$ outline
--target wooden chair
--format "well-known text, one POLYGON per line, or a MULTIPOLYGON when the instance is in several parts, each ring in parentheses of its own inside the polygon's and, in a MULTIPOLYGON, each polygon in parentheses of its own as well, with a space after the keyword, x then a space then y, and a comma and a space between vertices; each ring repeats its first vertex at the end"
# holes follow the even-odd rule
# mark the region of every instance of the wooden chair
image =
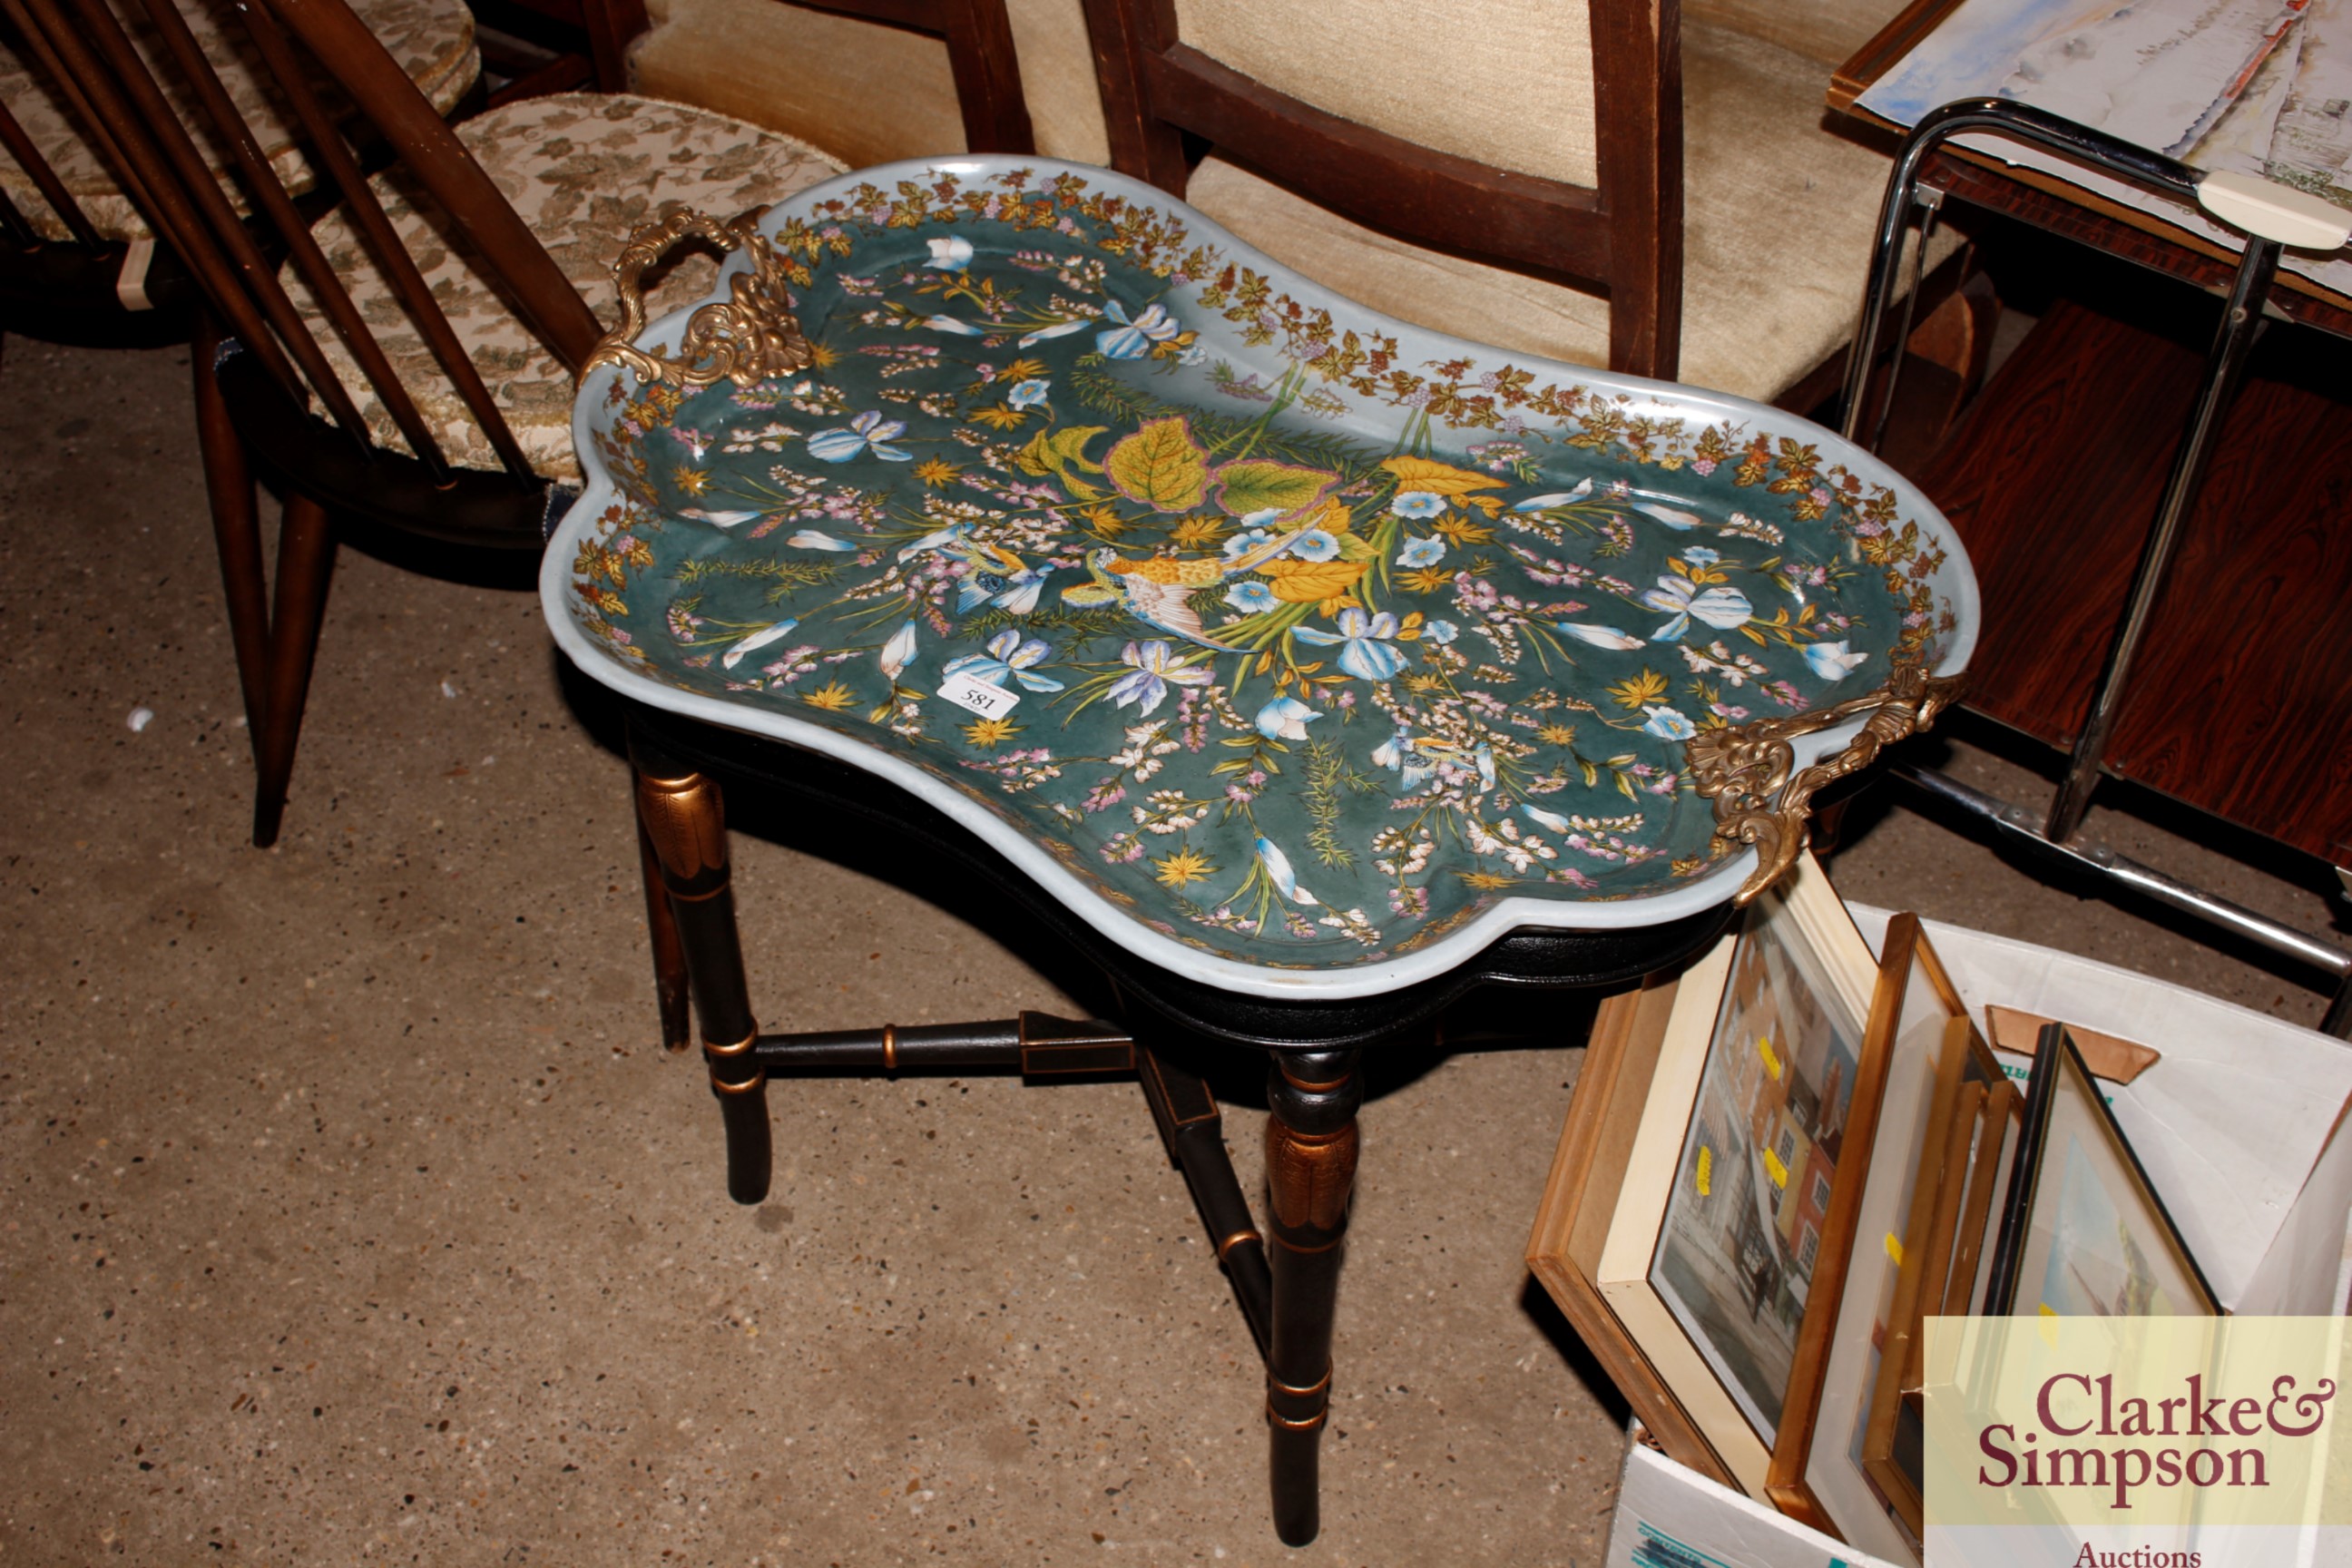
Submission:
POLYGON ((614 0, 615 29, 628 36, 628 74, 634 89, 715 109, 824 146, 856 166, 956 152, 1037 152, 1099 164, 1109 157, 1080 0, 614 0), (794 62, 789 74, 772 68, 777 58, 794 62))
POLYGON ((1535 8, 1469 5, 1435 9, 1399 0, 1338 0, 1276 7, 1239 0, 1088 0, 1115 166, 1181 195, 1244 238, 1339 291, 1395 316, 1509 348, 1810 408, 1836 386, 1836 351, 1850 337, 1886 163, 1879 150, 1822 129, 1823 51, 1857 25, 1844 11, 1893 7, 1882 0, 1850 0, 1816 17, 1761 0, 1716 0, 1717 9, 1685 26, 1676 0, 1593 0, 1535 8), (1779 20, 1775 37, 1740 30, 1779 20), (1187 138, 1210 149, 1196 163, 1187 138))
MULTIPOLYGON (((8 0, 0 12, 0 329, 50 340, 97 344, 186 340, 198 292, 173 252, 159 246, 134 195, 120 179, 112 131, 95 119, 89 102, 19 0, 8 0)), ((316 185, 319 173, 304 156, 295 114, 222 0, 187 0, 178 10, 234 104, 254 129, 261 154, 290 194, 299 196, 316 185)), ((474 19, 462 0, 361 0, 356 12, 439 112, 452 111, 478 78, 474 19)), ((143 12, 132 11, 124 24, 142 63, 152 72, 168 59, 163 38, 143 12)), ((231 149, 216 138, 197 137, 204 163, 226 180, 231 149)), ((167 70, 164 89, 184 116, 197 106, 167 70)), ((242 191, 231 182, 226 188, 233 208, 249 215, 242 191)))
MULTIPOLYGON (((253 838, 266 847, 278 830, 333 561, 337 513, 447 542, 533 552, 579 476, 568 433, 573 371, 605 328, 587 298, 610 292, 609 269, 628 232, 677 202, 728 214, 762 205, 837 170, 814 150, 708 112, 628 97, 561 96, 528 100, 453 128, 344 0, 252 0, 240 9, 250 39, 299 124, 304 148, 343 202, 315 227, 301 211, 197 37, 166 0, 138 0, 164 47, 171 75, 149 66, 110 0, 15 0, 109 139, 117 174, 147 220, 186 264, 207 309, 194 357, 198 431, 258 774, 253 838), (314 66, 398 154, 394 169, 365 178, 314 81, 314 66), (255 502, 257 474, 284 498, 273 604, 268 603, 255 502), (281 270, 200 153, 205 139, 224 146, 236 185, 288 259, 281 270)), ((711 276, 705 263, 670 279, 672 296, 699 295, 711 276)))

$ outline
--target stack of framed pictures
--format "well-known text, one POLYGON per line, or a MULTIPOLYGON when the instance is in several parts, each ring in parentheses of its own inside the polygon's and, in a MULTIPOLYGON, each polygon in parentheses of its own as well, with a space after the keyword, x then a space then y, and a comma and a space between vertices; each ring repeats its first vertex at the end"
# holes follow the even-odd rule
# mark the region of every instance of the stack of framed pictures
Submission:
POLYGON ((1668 1456, 1870 1553, 1896 1562, 1919 1560, 1921 1326, 1927 1316, 2045 1311, 2216 1311, 2214 1303, 2062 1027, 2046 1031, 2030 1093, 2021 1093, 1976 1027, 1914 916, 1895 917, 1876 959, 1811 858, 1708 954, 1601 1007, 1529 1247, 1530 1265, 1668 1456))

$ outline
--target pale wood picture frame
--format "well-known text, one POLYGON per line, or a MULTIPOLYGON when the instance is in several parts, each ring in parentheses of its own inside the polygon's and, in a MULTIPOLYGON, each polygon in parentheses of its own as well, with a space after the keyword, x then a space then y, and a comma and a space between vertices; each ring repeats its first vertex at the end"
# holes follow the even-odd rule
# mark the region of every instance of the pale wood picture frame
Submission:
MULTIPOLYGON (((1771 1438, 1733 1386, 1719 1352, 1699 1342, 1689 1321, 1689 1303, 1671 1296, 1653 1272, 1664 1255, 1671 1205, 1691 1173, 1687 1157, 1711 1056, 1717 1051, 1757 1050, 1756 1041, 1718 1039, 1748 1016, 1725 1009, 1743 940, 1780 944, 1787 953, 1801 954, 1822 994, 1806 997, 1808 1014, 1832 1019, 1848 1049, 1859 1050, 1876 976, 1870 951, 1821 868, 1808 856, 1786 882, 1751 909, 1743 925, 1684 972, 1658 1051, 1657 1064, 1626 1147, 1622 1175, 1588 1277, 1609 1315, 1738 1489, 1766 1500, 1771 1438)), ((1856 1067, 1850 1079, 1857 1089, 1867 1069, 1856 1067)))

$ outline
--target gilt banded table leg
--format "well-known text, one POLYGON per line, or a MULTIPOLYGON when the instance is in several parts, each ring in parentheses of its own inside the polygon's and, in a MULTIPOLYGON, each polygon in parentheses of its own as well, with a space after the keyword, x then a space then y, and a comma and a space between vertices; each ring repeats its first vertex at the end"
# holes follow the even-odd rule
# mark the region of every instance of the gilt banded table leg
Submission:
POLYGON ((716 783, 661 752, 641 731, 633 730, 629 740, 638 817, 649 843, 685 960, 714 1093, 720 1106, 727 1143, 729 1195, 740 1204, 757 1204, 767 1195, 772 1170, 771 1136, 764 1095, 765 1073, 751 1058, 758 1029, 751 1014, 732 897, 722 801, 716 783))
POLYGON ((1273 1309, 1266 1384, 1273 1503, 1277 1535, 1293 1547, 1311 1542, 1319 1531, 1318 1453, 1330 1393, 1330 1349, 1341 1254, 1358 1152, 1356 1113, 1362 1098, 1356 1051, 1276 1054, 1269 1076, 1266 1154, 1273 1309))

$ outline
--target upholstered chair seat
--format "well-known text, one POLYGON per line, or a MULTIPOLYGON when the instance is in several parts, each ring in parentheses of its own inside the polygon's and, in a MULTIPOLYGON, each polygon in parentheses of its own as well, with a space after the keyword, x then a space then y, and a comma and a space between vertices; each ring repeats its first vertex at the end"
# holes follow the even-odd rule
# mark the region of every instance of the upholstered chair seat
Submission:
MULTIPOLYGON (((83 132, 53 80, 0 42, 0 100, 103 239, 133 240, 150 237, 150 228, 83 132)), ((449 113, 480 74, 473 16, 464 0, 356 0, 353 8, 438 111, 449 113)), ((243 31, 223 15, 230 0, 182 0, 181 11, 281 180, 297 192, 317 181, 299 146, 291 110, 268 82, 268 73, 243 31)), ((17 162, 0 150, 0 187, 44 238, 65 241, 71 233, 17 162)), ((185 122, 199 123, 192 92, 169 67, 154 70, 185 122)), ((166 58, 161 41, 142 18, 131 31, 134 43, 153 69, 166 58)), ((210 137, 198 138, 214 169, 227 168, 232 154, 210 137)), ((224 186, 243 211, 243 194, 233 180, 224 186)))
MULTIPOLYGON (((627 95, 562 94, 517 101, 457 126, 459 138, 593 309, 610 324, 620 321, 610 269, 628 236, 675 203, 723 217, 770 204, 843 170, 840 162, 803 142, 711 111, 627 95)), ((372 184, 536 471, 561 483, 578 482, 570 426, 573 379, 554 353, 531 335, 464 250, 441 239, 450 228, 401 168, 372 184)), ((321 247, 455 465, 490 470, 499 465, 489 443, 433 359, 347 216, 338 211, 313 229, 321 247)), ((379 443, 397 452, 409 449, 387 410, 289 264, 281 276, 379 443)), ((655 315, 707 293, 716 263, 688 255, 648 297, 655 315)))

